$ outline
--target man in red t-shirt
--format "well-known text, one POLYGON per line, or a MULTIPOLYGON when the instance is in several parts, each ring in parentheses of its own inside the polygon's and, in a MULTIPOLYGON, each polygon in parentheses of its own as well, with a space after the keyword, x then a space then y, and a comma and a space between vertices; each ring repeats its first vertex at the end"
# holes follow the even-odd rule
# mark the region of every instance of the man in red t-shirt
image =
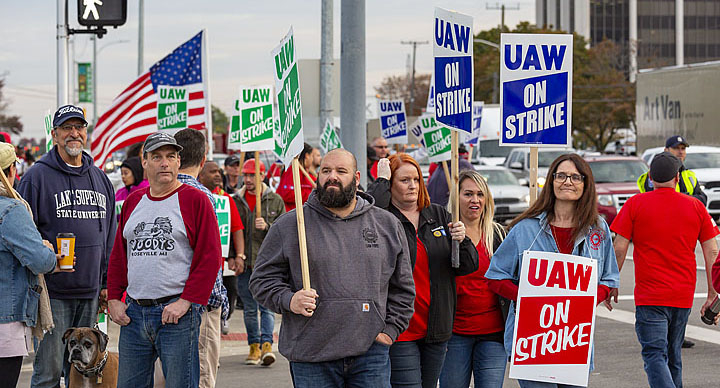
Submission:
POLYGON ((614 244, 619 269, 622 269, 630 241, 634 243, 633 253, 635 274, 636 331, 640 345, 650 387, 682 387, 681 347, 685 334, 685 329, 692 305, 696 282, 696 265, 694 249, 697 241, 701 242, 706 268, 708 287, 707 299, 700 310, 703 314, 717 294, 713 288, 709 269, 717 256, 718 249, 715 237, 718 233, 718 228, 701 202, 695 198, 676 192, 675 188, 679 178, 680 161, 670 153, 664 152, 655 156, 650 167, 649 176, 656 190, 631 197, 625 204, 611 226, 611 230, 617 234, 614 244))

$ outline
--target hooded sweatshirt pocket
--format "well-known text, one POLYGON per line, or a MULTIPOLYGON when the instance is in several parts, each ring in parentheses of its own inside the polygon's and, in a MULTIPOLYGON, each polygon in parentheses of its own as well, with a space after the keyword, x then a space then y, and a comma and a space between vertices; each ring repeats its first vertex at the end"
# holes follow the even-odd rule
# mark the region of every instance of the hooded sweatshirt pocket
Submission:
POLYGON ((306 320, 305 324, 297 321, 299 331, 295 333, 289 353, 291 360, 305 362, 319 362, 364 354, 369 349, 378 333, 382 331, 385 326, 384 321, 375 304, 371 299, 320 299, 312 317, 307 318, 296 315, 292 318, 306 320))

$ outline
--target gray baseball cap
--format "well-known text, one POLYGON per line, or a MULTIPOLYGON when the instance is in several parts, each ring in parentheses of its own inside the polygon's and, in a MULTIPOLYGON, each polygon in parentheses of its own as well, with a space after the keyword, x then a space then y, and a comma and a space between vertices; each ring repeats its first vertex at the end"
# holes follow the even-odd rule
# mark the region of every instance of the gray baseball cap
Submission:
POLYGON ((178 151, 182 151, 183 147, 178 144, 175 138, 171 135, 165 132, 155 132, 147 137, 144 143, 143 150, 144 153, 151 152, 160 148, 164 146, 170 145, 175 147, 178 151))

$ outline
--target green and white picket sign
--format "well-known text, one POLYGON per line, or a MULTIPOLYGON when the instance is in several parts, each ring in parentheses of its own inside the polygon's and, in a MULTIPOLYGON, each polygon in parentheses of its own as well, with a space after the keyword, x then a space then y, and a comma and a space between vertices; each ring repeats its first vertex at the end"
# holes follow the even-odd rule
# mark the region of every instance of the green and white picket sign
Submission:
POLYGON ((228 196, 213 194, 216 214, 219 226, 220 235, 222 252, 222 257, 228 257, 231 238, 230 227, 231 227, 230 220, 230 200, 228 196))
MULTIPOLYGON (((272 149, 274 145, 273 138, 273 129, 274 125, 272 99, 272 85, 262 85, 264 86, 246 87, 240 87, 240 99, 236 102, 237 122, 237 126, 231 126, 229 141, 229 145, 234 149, 239 149, 244 152, 257 151, 262 151, 272 149)), ((235 125, 235 120, 231 123, 235 125)))
POLYGON ((48 112, 44 117, 44 121, 45 135, 46 142, 45 153, 48 153, 53 146, 53 140, 51 130, 52 132, 52 124, 53 114, 49 109, 48 112))
POLYGON ((187 127, 188 111, 188 92, 186 88, 181 86, 176 86, 158 85, 157 123, 158 130, 169 129, 182 129, 187 127))
POLYGON ((290 166, 291 160, 302 151, 304 140, 297 59, 295 51, 293 32, 292 26, 288 33, 282 40, 279 46, 272 50, 274 65, 274 71, 275 91, 278 103, 278 114, 279 126, 278 135, 279 155, 286 166, 290 166))
POLYGON ((122 208, 124 201, 125 200, 119 200, 115 202, 115 213, 118 218, 121 213, 122 208))
POLYGON ((276 158, 283 160, 282 153, 283 149, 280 143, 281 134, 280 133, 280 126, 279 121, 277 117, 277 106, 274 106, 274 122, 273 137, 274 143, 273 152, 276 158))
POLYGON ((339 148, 343 148, 342 143, 335 129, 335 128, 329 120, 327 120, 322 134, 320 138, 320 146, 323 153, 327 153, 329 151, 333 149, 339 148))
POLYGON ((233 106, 233 113, 230 119, 230 128, 229 128, 227 144, 228 149, 237 150, 241 150, 241 136, 240 113, 240 100, 235 99, 233 106))
POLYGON ((436 163, 452 159, 451 158, 451 130, 447 127, 438 123, 433 114, 421 116, 420 121, 423 133, 423 137, 428 154, 430 163, 436 163))
POLYGON ((98 330, 106 334, 108 333, 108 329, 107 314, 104 312, 100 312, 99 314, 98 312, 98 317, 97 322, 98 330))

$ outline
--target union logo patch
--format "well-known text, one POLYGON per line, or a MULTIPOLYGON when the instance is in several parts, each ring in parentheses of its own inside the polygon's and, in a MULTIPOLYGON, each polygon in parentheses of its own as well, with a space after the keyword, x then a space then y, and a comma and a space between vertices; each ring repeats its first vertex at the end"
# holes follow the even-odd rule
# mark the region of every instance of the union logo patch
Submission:
POLYGON ((601 244, 605 237, 605 234, 603 230, 599 229, 593 229, 590 234, 588 239, 589 241, 590 247, 595 250, 599 249, 601 244))

